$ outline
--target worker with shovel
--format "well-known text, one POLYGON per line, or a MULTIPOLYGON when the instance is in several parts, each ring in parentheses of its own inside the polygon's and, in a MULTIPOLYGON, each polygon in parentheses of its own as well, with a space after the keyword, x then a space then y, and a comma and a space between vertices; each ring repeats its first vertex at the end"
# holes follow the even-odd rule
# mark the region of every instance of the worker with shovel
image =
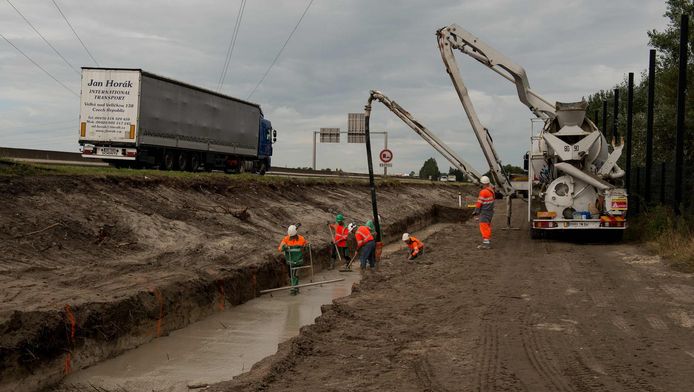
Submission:
POLYGON ((333 251, 332 256, 333 262, 331 262, 331 267, 334 263, 334 259, 338 258, 344 262, 346 267, 349 261, 349 249, 347 243, 348 237, 350 232, 344 223, 344 218, 343 214, 337 214, 334 224, 329 224, 331 231, 333 251), (334 236, 333 234, 334 229, 334 236))
MULTIPOLYGON (((289 267, 290 281, 291 286, 297 286, 299 283, 296 267, 303 265, 303 255, 307 245, 308 244, 304 237, 298 234, 296 225, 290 225, 287 231, 287 235, 282 240, 279 245, 278 250, 284 254, 289 267)), ((299 288, 292 288, 290 294, 295 295, 299 293, 299 288)))
POLYGON ((375 254, 376 244, 374 238, 375 228, 373 223, 370 219, 366 224, 357 228, 355 236, 357 243, 357 251, 361 250, 360 257, 360 267, 363 273, 366 269, 367 261, 372 272, 375 271, 375 254))
POLYGON ((494 213, 494 209, 495 191, 490 183, 490 179, 486 176, 481 176, 480 181, 482 187, 477 200, 473 214, 475 216, 475 220, 479 221, 479 227, 482 238, 482 244, 477 247, 479 249, 491 249, 491 241, 490 243, 492 232, 491 223, 494 213))
POLYGON ((402 240, 408 248, 408 260, 412 261, 413 260, 424 253, 424 246, 423 242, 418 239, 414 236, 407 233, 402 234, 402 240))

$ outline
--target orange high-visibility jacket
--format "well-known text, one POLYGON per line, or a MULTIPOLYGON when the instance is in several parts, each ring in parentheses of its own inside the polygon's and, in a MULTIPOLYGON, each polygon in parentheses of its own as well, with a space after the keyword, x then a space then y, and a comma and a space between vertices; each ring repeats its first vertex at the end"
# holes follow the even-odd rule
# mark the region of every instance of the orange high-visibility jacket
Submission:
POLYGON ((370 229, 366 226, 360 226, 357 230, 355 236, 355 237, 357 241, 357 248, 360 248, 368 242, 374 240, 374 238, 370 231, 370 229))
POLYGON ((424 244, 414 236, 410 235, 409 237, 409 241, 406 243, 411 252, 410 252, 413 256, 418 254, 424 247, 424 244))
POLYGON ((492 219, 494 211, 494 206, 495 194, 494 189, 490 186, 483 188, 480 192, 476 204, 475 213, 480 213, 480 222, 490 223, 492 219))
POLYGON ((335 231, 334 240, 335 244, 339 247, 347 247, 347 242, 349 231, 347 227, 342 224, 332 224, 330 225, 335 231))
POLYGON ((307 242, 303 236, 299 235, 298 235, 294 238, 289 237, 291 236, 285 236, 280 243, 278 247, 278 251, 282 253, 282 247, 286 245, 287 247, 298 246, 304 246, 308 243, 307 242))

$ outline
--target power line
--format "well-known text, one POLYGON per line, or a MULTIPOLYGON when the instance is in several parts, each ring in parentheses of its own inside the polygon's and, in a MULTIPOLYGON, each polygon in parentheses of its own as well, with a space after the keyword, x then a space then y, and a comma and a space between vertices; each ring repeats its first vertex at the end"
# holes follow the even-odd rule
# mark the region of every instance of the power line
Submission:
POLYGON ((21 54, 51 78, 72 94, 79 98, 79 94, 78 94, 63 83, 55 77, 49 72, 35 61, 26 54, 9 40, 0 32, 0 36, 9 44, 13 47, 21 54))
POLYGON ((284 43, 276 56, 260 80, 248 96, 247 99, 250 99, 251 97, 266 78, 270 71, 277 61, 291 38, 298 28, 303 19, 307 13, 312 4, 313 4, 314 0, 310 0, 302 15, 284 43))
POLYGON ((36 33, 69 67, 74 71, 79 74, 79 70, 74 66, 44 37, 33 25, 11 2, 10 0, 6 0, 9 5, 21 16, 24 20, 36 33))
POLYGON ((240 24, 245 8, 246 0, 242 0, 240 6, 237 16, 231 40, 227 51, 225 63, 218 84, 217 90, 220 91, 222 89, 227 75, 228 69, 238 35, 238 32, 240 28, 240 24))
POLYGON ((94 63, 98 66, 100 66, 96 59, 93 56, 79 36, 69 21, 66 16, 62 11, 55 0, 51 0, 57 9, 74 34, 85 50, 88 55, 94 63))

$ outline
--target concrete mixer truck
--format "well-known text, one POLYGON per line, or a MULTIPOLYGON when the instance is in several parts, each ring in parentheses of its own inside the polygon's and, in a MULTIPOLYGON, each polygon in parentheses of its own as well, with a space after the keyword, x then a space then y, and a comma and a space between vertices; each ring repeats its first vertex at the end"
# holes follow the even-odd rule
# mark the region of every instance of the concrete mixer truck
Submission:
POLYGON ((550 230, 603 230, 618 239, 626 227, 626 216, 628 204, 626 191, 622 185, 625 172, 616 164, 622 152, 623 142, 614 140, 610 143, 596 125, 586 117, 587 102, 583 101, 570 103, 552 102, 531 90, 525 70, 520 66, 461 27, 454 24, 437 30, 437 36, 439 48, 445 66, 485 156, 498 190, 510 202, 510 197, 515 191, 494 149, 491 137, 477 116, 460 73, 453 50, 459 50, 515 84, 519 100, 528 107, 542 125, 538 133, 532 133, 531 146, 526 159, 526 167, 528 171, 528 220, 532 237, 538 237, 550 230))

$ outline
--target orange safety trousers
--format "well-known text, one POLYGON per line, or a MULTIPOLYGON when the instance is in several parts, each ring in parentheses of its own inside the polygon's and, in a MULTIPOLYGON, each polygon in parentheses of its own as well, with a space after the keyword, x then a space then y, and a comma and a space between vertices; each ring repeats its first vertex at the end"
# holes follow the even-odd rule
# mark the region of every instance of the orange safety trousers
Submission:
POLYGON ((487 222, 479 222, 479 228, 483 239, 486 240, 490 240, 491 238, 492 232, 491 223, 487 222))

